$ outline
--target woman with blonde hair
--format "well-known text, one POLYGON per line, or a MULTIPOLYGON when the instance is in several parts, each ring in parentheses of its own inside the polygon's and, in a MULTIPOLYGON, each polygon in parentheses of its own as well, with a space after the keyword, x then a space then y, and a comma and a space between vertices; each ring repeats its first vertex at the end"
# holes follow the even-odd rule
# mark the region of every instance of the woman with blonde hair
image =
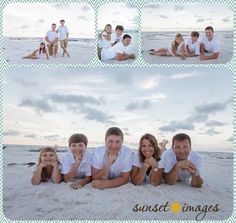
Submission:
POLYGON ((61 181, 61 175, 60 170, 59 170, 61 165, 55 149, 52 147, 45 147, 40 150, 39 158, 38 160, 38 164, 33 174, 31 181, 33 185, 37 185, 41 183, 42 182, 47 182, 50 180, 51 180, 55 183, 60 183, 61 181))
POLYGON ((158 172, 158 161, 160 160, 161 152, 156 139, 153 135, 147 133, 141 137, 139 144, 139 149, 138 153, 134 154, 133 157, 133 163, 132 167, 131 180, 134 185, 141 185, 143 182, 150 183, 153 185, 157 185, 161 183, 162 179, 160 172, 158 172))

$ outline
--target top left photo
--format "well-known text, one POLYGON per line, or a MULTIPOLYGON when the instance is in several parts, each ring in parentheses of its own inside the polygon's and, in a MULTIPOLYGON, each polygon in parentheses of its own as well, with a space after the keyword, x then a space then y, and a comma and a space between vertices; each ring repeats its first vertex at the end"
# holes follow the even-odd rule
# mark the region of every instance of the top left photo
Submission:
POLYGON ((4 59, 11 64, 87 64, 91 62, 94 56, 95 36, 95 28, 94 24, 95 18, 95 14, 93 9, 90 5, 85 3, 67 4, 42 4, 21 3, 17 4, 10 4, 5 7, 3 11, 3 49, 4 59))

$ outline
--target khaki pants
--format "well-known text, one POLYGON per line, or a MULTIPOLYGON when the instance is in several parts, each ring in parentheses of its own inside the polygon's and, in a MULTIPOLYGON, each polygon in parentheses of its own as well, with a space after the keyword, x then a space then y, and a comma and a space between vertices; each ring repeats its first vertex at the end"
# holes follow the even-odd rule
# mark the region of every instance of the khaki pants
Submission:
POLYGON ((56 55, 58 47, 58 45, 56 41, 55 43, 49 44, 47 45, 50 57, 51 56, 53 55, 53 52, 55 52, 55 56, 56 55))

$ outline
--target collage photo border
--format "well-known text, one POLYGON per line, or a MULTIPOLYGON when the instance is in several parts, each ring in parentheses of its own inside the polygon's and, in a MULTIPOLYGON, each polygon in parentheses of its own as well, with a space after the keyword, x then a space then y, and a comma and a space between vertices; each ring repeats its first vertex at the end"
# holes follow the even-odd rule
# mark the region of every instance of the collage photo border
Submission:
MULTIPOLYGON (((199 68, 197 67, 214 68, 222 67, 231 71, 233 75, 233 142, 233 191, 234 197, 236 190, 236 156, 235 152, 236 144, 235 138, 236 134, 236 114, 235 110, 236 106, 236 102, 235 98, 236 92, 236 18, 236 0, 159 0, 1 0, 0 5, 0 79, 0 128, 1 134, 0 139, 1 149, 3 146, 3 102, 4 100, 3 93, 4 73, 8 70, 14 68, 37 68, 41 69, 66 67, 81 68, 91 68, 95 67, 102 68, 121 68, 119 69, 137 67, 151 68, 155 67, 158 68, 165 67, 176 68, 180 67, 189 68, 199 68), (5 6, 12 3, 37 3, 60 4, 85 3, 90 4, 95 12, 95 40, 94 55, 92 61, 87 64, 10 64, 4 59, 3 48, 3 11, 5 6), (142 41, 141 38, 142 16, 141 18, 142 9, 145 5, 154 4, 181 4, 183 3, 214 4, 222 4, 227 5, 233 10, 233 56, 227 63, 223 64, 179 64, 150 64, 144 61, 141 54, 142 41), (131 4, 137 7, 138 13, 138 55, 134 62, 129 64, 107 64, 100 61, 97 56, 97 51, 96 47, 98 43, 97 37, 98 35, 98 13, 101 6, 109 3, 122 3, 131 4)), ((1 208, 0 215, 0 222, 13 222, 5 217, 3 211, 3 148, 0 151, 0 204, 1 208)), ((220 222, 236 222, 236 199, 233 199, 233 212, 230 218, 220 222)), ((14 220, 14 222, 22 222, 28 223, 33 222, 50 222, 47 220, 30 220, 24 221, 14 220)), ((176 220, 176 222, 195 222, 192 220, 176 220)), ((51 222, 72 222, 69 220, 65 220, 55 221, 55 220, 51 222)), ((175 220, 164 220, 163 223, 168 222, 175 222, 175 220)), ((142 222, 140 221, 133 221, 126 220, 125 222, 142 222)), ((204 220, 204 222, 213 222, 215 221, 210 221, 204 220)), ((102 221, 96 220, 96 222, 106 222, 102 221)), ((107 223, 113 220, 106 220, 107 223)), ((72 220, 74 222, 80 220, 72 220)), ((144 222, 151 222, 149 221, 141 221, 144 222)))

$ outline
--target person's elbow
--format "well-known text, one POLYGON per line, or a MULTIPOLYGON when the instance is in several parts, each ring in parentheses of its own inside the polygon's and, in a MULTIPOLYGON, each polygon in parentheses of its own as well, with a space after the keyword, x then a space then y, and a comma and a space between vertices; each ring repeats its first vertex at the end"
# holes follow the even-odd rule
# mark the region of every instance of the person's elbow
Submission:
POLYGON ((171 186, 175 185, 176 181, 177 180, 169 179, 167 178, 165 181, 166 184, 171 186))
POLYGON ((197 181, 192 181, 191 184, 191 186, 197 188, 201 188, 203 184, 203 180, 202 179, 197 181))
POLYGON ((219 52, 213 54, 213 59, 218 59, 219 55, 219 52))
POLYGON ((32 185, 38 185, 42 182, 39 181, 36 181, 32 179, 31 181, 32 185))
POLYGON ((118 61, 120 61, 124 60, 123 55, 122 54, 118 54, 116 57, 117 62, 118 61))

